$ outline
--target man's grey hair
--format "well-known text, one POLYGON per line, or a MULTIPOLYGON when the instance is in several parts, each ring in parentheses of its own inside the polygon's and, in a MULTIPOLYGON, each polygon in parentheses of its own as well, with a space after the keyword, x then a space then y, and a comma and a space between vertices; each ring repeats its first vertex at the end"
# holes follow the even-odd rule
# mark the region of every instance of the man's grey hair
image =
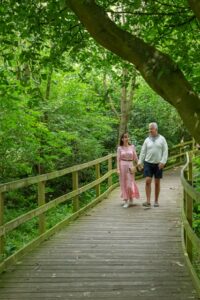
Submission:
POLYGON ((158 130, 158 126, 156 122, 151 122, 153 123, 149 123, 149 127, 152 127, 158 130))

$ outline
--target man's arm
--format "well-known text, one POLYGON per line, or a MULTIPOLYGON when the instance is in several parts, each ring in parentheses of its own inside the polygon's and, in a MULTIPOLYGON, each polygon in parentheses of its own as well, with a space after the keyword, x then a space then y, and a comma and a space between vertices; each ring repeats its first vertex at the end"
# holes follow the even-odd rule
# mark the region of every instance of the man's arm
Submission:
POLYGON ((164 165, 166 164, 168 157, 168 146, 165 138, 163 136, 163 148, 162 157, 160 163, 164 165))
POLYGON ((138 166, 141 167, 145 159, 147 150, 147 146, 146 139, 144 142, 140 153, 138 162, 138 166))

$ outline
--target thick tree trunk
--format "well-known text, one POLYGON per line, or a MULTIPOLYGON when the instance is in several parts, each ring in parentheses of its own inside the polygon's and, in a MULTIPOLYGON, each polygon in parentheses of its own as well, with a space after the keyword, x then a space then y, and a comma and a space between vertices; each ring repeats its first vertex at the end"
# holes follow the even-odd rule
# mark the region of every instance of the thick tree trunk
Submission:
POLYGON ((94 0, 66 0, 66 2, 75 13, 95 40, 103 46, 124 59, 134 64, 148 84, 152 87, 153 90, 176 108, 183 120, 186 126, 194 138, 200 143, 200 97, 193 91, 191 86, 175 63, 171 60, 169 56, 159 51, 152 46, 146 43, 141 39, 123 30, 110 20, 102 8, 97 5, 94 0))
POLYGON ((190 6, 198 20, 200 21, 200 0, 188 0, 190 6))

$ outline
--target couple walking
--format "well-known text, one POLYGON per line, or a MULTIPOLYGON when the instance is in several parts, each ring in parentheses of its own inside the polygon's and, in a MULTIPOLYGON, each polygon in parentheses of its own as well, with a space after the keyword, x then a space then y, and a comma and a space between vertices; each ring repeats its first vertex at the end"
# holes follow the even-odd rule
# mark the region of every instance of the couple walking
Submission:
POLYGON ((158 128, 157 123, 154 122, 149 124, 149 137, 146 138, 144 142, 140 154, 139 161, 134 145, 129 144, 128 133, 123 134, 120 139, 120 144, 117 150, 117 171, 119 175, 120 179, 121 196, 123 199, 123 207, 127 208, 131 205, 133 205, 133 198, 139 199, 139 191, 134 178, 136 167, 136 165, 139 170, 143 169, 146 180, 145 185, 146 196, 146 200, 142 205, 146 207, 151 207, 151 186, 153 175, 155 182, 155 191, 154 208, 159 206, 158 200, 160 189, 160 180, 162 176, 163 169, 167 161, 168 155, 168 148, 167 143, 164 137, 158 133, 158 128))

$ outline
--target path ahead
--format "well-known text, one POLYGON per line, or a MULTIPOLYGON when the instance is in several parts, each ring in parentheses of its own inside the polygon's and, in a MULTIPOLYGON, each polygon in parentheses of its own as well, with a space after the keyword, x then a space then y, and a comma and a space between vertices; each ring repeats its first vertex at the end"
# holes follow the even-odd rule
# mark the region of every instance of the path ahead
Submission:
POLYGON ((110 300, 118 299, 123 300, 175 300, 198 299, 184 261, 181 245, 180 214, 180 201, 182 192, 180 184, 179 169, 166 173, 162 182, 162 189, 160 197, 161 207, 144 210, 140 203, 144 200, 144 179, 138 182, 142 200, 137 202, 136 206, 126 209, 120 207, 119 189, 114 190, 109 198, 105 200, 93 209, 47 241, 16 265, 0 276, 0 298, 5 300, 14 299, 18 300, 47 299, 80 300, 84 299, 101 300, 105 299, 110 300))

